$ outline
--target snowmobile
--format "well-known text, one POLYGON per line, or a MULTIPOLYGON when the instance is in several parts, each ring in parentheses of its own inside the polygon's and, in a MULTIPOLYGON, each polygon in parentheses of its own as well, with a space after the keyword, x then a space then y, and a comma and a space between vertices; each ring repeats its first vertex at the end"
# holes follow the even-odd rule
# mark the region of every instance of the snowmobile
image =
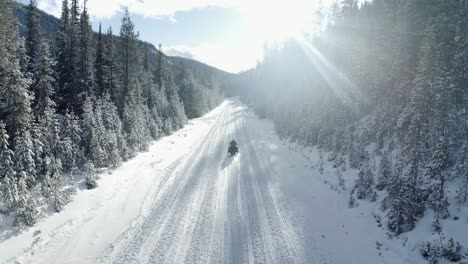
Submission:
POLYGON ((238 145, 236 141, 234 140, 232 140, 229 145, 228 150, 228 154, 229 152, 230 156, 232 156, 236 155, 239 151, 238 149, 238 145))

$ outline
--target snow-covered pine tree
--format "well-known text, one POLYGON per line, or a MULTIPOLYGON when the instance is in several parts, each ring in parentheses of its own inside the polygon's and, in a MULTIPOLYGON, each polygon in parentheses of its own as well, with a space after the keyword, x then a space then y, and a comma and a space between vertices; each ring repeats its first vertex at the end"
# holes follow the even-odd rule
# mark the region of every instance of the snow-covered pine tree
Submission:
POLYGON ((118 73, 117 60, 115 59, 114 48, 115 50, 114 43, 114 37, 110 26, 106 33, 104 41, 104 53, 103 58, 104 68, 103 66, 104 72, 104 77, 103 77, 105 85, 103 93, 109 93, 110 96, 115 105, 118 106, 118 101, 120 94, 118 76, 117 71, 118 73))
POLYGON ((81 32, 80 14, 78 0, 71 0, 71 9, 68 8, 68 1, 64 0, 62 6, 61 24, 59 30, 57 43, 58 45, 58 61, 57 65, 59 80, 59 85, 58 96, 60 100, 59 108, 61 112, 70 109, 76 113, 81 113, 83 103, 86 90, 83 81, 81 71, 82 61, 80 32, 81 32))
POLYGON ((128 146, 130 156, 134 156, 138 151, 147 150, 149 142, 151 141, 151 133, 146 123, 148 112, 147 106, 140 103, 139 96, 132 91, 127 97, 122 120, 123 126, 126 136, 126 142, 128 146))
POLYGON ((459 242, 454 242, 453 238, 450 238, 447 243, 447 244, 444 245, 442 249, 442 256, 444 256, 444 257, 452 262, 457 262, 461 260, 462 258, 462 247, 459 242))
POLYGON ((102 136, 103 131, 100 108, 95 108, 96 100, 94 96, 89 96, 91 97, 87 97, 83 105, 83 113, 82 117, 83 131, 83 136, 82 138, 85 149, 84 153, 86 158, 93 162, 97 167, 103 166, 105 158, 105 153, 100 140, 102 136))
POLYGON ((445 170, 447 166, 448 159, 447 154, 447 145, 443 138, 439 138, 431 158, 428 163, 426 167, 425 175, 430 181, 429 203, 438 217, 439 218, 444 219, 449 216, 448 208, 449 204, 446 193, 446 184, 447 180, 445 174, 445 170))
POLYGON ((126 96, 135 89, 133 87, 137 79, 139 55, 137 49, 138 33, 135 32, 135 27, 131 19, 127 8, 126 7, 120 30, 120 38, 121 38, 119 50, 120 54, 119 55, 120 63, 121 79, 122 89, 118 96, 117 105, 120 113, 123 113, 124 107, 126 103, 126 96))
POLYGON ((28 188, 35 186, 37 177, 35 164, 34 159, 34 153, 32 141, 31 136, 28 130, 25 130, 23 133, 17 132, 14 139, 14 152, 15 150, 14 160, 15 170, 18 174, 22 172, 21 177, 24 177, 24 180, 28 187, 28 188))
POLYGON ((44 172, 43 179, 41 189, 41 193, 44 198, 49 199, 52 195, 54 191, 55 187, 55 182, 51 174, 52 174, 52 166, 51 162, 52 162, 49 156, 44 157, 44 169, 43 174, 44 172))
POLYGON ((387 223, 388 228, 396 234, 407 232, 413 229, 417 221, 422 215, 424 211, 424 205, 414 183, 414 171, 410 164, 405 169, 399 183, 399 187, 392 196, 390 209, 387 215, 388 220, 387 223))
POLYGON ((464 141, 463 151, 464 155, 461 161, 460 160, 460 165, 458 168, 460 172, 461 176, 461 183, 458 190, 457 191, 456 200, 458 204, 463 205, 461 204, 466 204, 468 200, 468 141, 464 141))
POLYGON ((81 120, 72 112, 66 110, 64 115, 62 118, 60 136, 62 143, 61 150, 61 155, 60 155, 64 172, 71 173, 73 169, 79 166, 84 162, 81 161, 82 157, 82 153, 81 144, 82 137, 81 120))
MULTIPOLYGON (((25 39, 25 44, 26 54, 28 59, 27 72, 31 73, 35 73, 34 66, 37 62, 36 59, 40 57, 39 53, 41 36, 40 28, 38 19, 37 14, 37 0, 31 0, 27 8, 27 19, 25 39)), ((34 79, 33 84, 36 83, 34 79)))
POLYGON ((11 209, 18 199, 17 194, 16 178, 14 169, 13 158, 13 151, 10 149, 8 140, 9 138, 4 124, 0 120, 0 194, 1 200, 7 210, 11 210, 11 209))
MULTIPOLYGON (((165 129, 170 132, 178 130, 186 123, 187 118, 185 112, 184 107, 179 97, 178 88, 175 82, 173 73, 164 62, 164 58, 162 58, 158 70, 161 75, 159 78, 162 78, 161 84, 164 89, 167 100, 168 101, 167 116, 170 122, 170 127, 165 129)), ((161 49, 159 53, 163 56, 161 49)))
POLYGON ((390 230, 398 234, 412 230, 418 220, 424 212, 424 195, 421 189, 424 180, 421 171, 421 167, 424 163, 424 156, 425 150, 424 145, 428 122, 427 118, 428 102, 429 98, 428 94, 427 87, 431 85, 432 57, 431 57, 435 34, 430 28, 426 33, 426 37, 422 47, 422 57, 419 63, 417 75, 414 82, 414 86, 411 92, 411 98, 409 103, 399 120, 400 127, 406 126, 406 134, 402 135, 404 163, 405 165, 400 184, 400 188, 395 190, 392 199, 391 209, 388 214, 388 226, 390 230))
POLYGON ((98 100, 99 104, 101 105, 102 121, 105 130, 105 134, 103 135, 104 147, 106 154, 107 152, 106 166, 110 166, 115 167, 121 163, 122 159, 121 154, 121 150, 119 146, 123 144, 124 137, 122 134, 122 125, 118 114, 117 109, 111 100, 109 93, 105 93, 102 98, 98 100))
POLYGON ((54 179, 55 183, 55 191, 53 194, 53 203, 54 209, 58 212, 62 211, 63 207, 70 201, 70 192, 65 190, 63 190, 62 171, 62 166, 61 161, 59 158, 55 158, 52 164, 52 178, 54 179))
POLYGON ((40 180, 43 174, 43 160, 44 156, 43 155, 44 151, 43 134, 42 136, 43 129, 40 122, 36 121, 32 123, 32 127, 30 131, 34 152, 34 161, 36 168, 36 173, 38 174, 39 178, 38 180, 40 180))
POLYGON ((27 185, 27 181, 28 177, 25 171, 19 171, 17 175, 17 200, 14 206, 14 221, 15 225, 20 227, 27 226, 33 226, 39 219, 41 214, 40 213, 37 206, 37 202, 33 196, 27 185))
POLYGON ((15 133, 18 131, 23 131, 29 127, 31 120, 31 95, 28 88, 31 83, 30 79, 22 71, 20 61, 27 62, 22 39, 20 39, 17 33, 17 26, 12 14, 12 0, 1 1, 0 36, 0 119, 4 121, 8 131, 15 133))
POLYGON ((36 102, 35 109, 36 116, 40 118, 46 114, 44 113, 50 109, 55 110, 55 102, 51 99, 54 94, 54 87, 55 80, 53 76, 54 74, 53 67, 56 65, 52 58, 49 50, 49 46, 45 40, 39 41, 39 47, 37 53, 37 58, 36 62, 33 66, 36 78, 33 89, 36 94, 36 102))
POLYGON ((377 190, 381 191, 386 188, 390 179, 390 174, 392 173, 391 169, 391 160, 390 153, 387 152, 389 151, 385 151, 382 155, 379 166, 379 176, 377 181, 376 188, 377 190))
POLYGON ((89 161, 87 161, 84 166, 84 168, 86 175, 86 183, 87 189, 93 189, 97 187, 96 175, 96 171, 93 162, 89 161))
POLYGON ((79 33, 80 39, 80 58, 81 64, 80 71, 80 75, 82 83, 83 94, 90 94, 95 92, 93 88, 95 75, 94 74, 94 46, 93 33, 89 16, 86 6, 86 1, 84 1, 83 11, 80 16, 80 29, 79 33))
POLYGON ((95 84, 94 86, 96 95, 99 96, 103 95, 105 90, 106 90, 106 81, 105 77, 106 65, 104 59, 105 54, 104 53, 105 46, 104 45, 104 41, 105 41, 103 36, 101 26, 101 22, 99 25, 98 37, 96 47, 96 58, 94 63, 95 71, 95 84))
POLYGON ((362 168, 358 174, 358 178, 356 181, 355 187, 356 191, 356 197, 359 199, 365 199, 370 198, 373 192, 372 187, 374 184, 374 177, 369 162, 368 158, 367 160, 363 162, 364 164, 362 168))
POLYGON ((102 100, 93 97, 92 100, 94 103, 94 116, 95 126, 94 131, 95 135, 93 145, 98 145, 100 150, 99 154, 95 156, 96 158, 95 162, 95 166, 98 168, 106 166, 108 159, 109 154, 106 150, 108 142, 107 137, 107 132, 103 122, 102 100))
POLYGON ((148 71, 145 70, 141 75, 140 80, 141 78, 141 87, 144 89, 142 94, 146 102, 146 105, 149 111, 147 123, 153 139, 158 139, 161 135, 161 129, 162 125, 160 116, 157 108, 157 104, 158 96, 160 95, 152 74, 148 71))
POLYGON ((63 209, 63 207, 69 200, 68 194, 62 190, 62 167, 60 159, 45 157, 45 172, 44 179, 42 183, 41 191, 43 196, 52 203, 53 206, 56 211, 59 212, 63 209))
POLYGON ((68 102, 66 102, 66 97, 63 96, 64 93, 68 92, 68 86, 71 81, 71 66, 69 61, 71 54, 70 55, 71 50, 70 45, 69 32, 71 29, 70 12, 69 7, 68 0, 62 0, 62 8, 59 27, 57 34, 56 45, 57 52, 56 57, 57 59, 56 70, 58 77, 58 83, 59 104, 58 106, 60 111, 65 111, 68 102))

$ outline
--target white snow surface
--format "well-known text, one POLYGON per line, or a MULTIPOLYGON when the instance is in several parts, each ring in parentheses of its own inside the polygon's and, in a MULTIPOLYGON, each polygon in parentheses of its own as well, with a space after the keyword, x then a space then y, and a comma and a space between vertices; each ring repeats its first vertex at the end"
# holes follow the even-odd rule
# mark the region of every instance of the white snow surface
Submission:
MULTIPOLYGON (((382 228, 378 228, 374 217, 375 205, 361 201, 358 208, 348 209, 346 192, 339 193, 331 188, 337 179, 318 172, 313 160, 317 158, 312 150, 306 151, 279 139, 275 133, 271 121, 259 119, 244 105, 236 99, 229 99, 203 117, 193 120, 183 129, 152 144, 148 152, 142 153, 112 172, 100 174, 99 187, 93 190, 79 190, 73 200, 62 212, 48 216, 34 227, 15 235, 0 232, 0 263, 244 263, 409 263, 425 263, 417 252, 419 243, 395 238, 390 240, 382 228), (227 154, 228 142, 234 138, 239 144, 240 153, 232 159, 227 154), (380 250, 376 249, 376 240, 383 244, 380 250)), ((344 174, 347 187, 353 182, 344 174)))

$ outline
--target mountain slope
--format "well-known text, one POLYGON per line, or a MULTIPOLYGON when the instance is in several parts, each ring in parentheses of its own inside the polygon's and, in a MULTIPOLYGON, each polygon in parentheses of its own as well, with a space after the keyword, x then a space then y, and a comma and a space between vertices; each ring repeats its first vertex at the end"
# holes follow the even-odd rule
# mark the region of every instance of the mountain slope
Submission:
MULTIPOLYGON (((219 85, 224 87, 226 81, 232 74, 225 72, 221 70, 197 61, 180 57, 167 56, 163 55, 168 62, 177 77, 181 75, 183 71, 192 73, 195 76, 202 82, 210 82, 214 78, 219 85)), ((37 11, 39 23, 43 33, 50 42, 56 42, 56 34, 59 28, 59 19, 39 9, 37 11)), ((156 68, 156 63, 157 49, 153 44, 139 40, 139 49, 142 54, 147 53, 150 71, 154 71, 156 68)), ((20 33, 24 34, 26 29, 27 13, 26 6, 20 3, 16 3, 15 15, 18 20, 20 33)), ((120 38, 119 36, 115 36, 115 42, 118 43, 120 38)), ((176 84, 180 78, 176 78, 176 84)), ((97 38, 97 33, 95 33, 95 38, 97 38)))

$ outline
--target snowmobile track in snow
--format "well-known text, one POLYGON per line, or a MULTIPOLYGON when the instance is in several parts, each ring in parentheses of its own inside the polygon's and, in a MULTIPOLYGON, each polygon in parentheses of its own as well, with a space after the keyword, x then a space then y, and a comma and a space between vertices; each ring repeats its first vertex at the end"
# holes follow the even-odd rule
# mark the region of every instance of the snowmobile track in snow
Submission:
POLYGON ((146 199, 139 217, 130 228, 96 260, 101 263, 308 263, 304 260, 303 247, 284 207, 284 202, 279 203, 280 197, 270 185, 275 176, 267 161, 256 148, 255 139, 256 133, 246 126, 246 118, 252 113, 235 103, 229 102, 217 117, 211 129, 193 143, 191 151, 175 162, 165 174, 158 189, 146 199), (239 143, 240 153, 233 157, 227 157, 227 144, 234 137, 239 143))

